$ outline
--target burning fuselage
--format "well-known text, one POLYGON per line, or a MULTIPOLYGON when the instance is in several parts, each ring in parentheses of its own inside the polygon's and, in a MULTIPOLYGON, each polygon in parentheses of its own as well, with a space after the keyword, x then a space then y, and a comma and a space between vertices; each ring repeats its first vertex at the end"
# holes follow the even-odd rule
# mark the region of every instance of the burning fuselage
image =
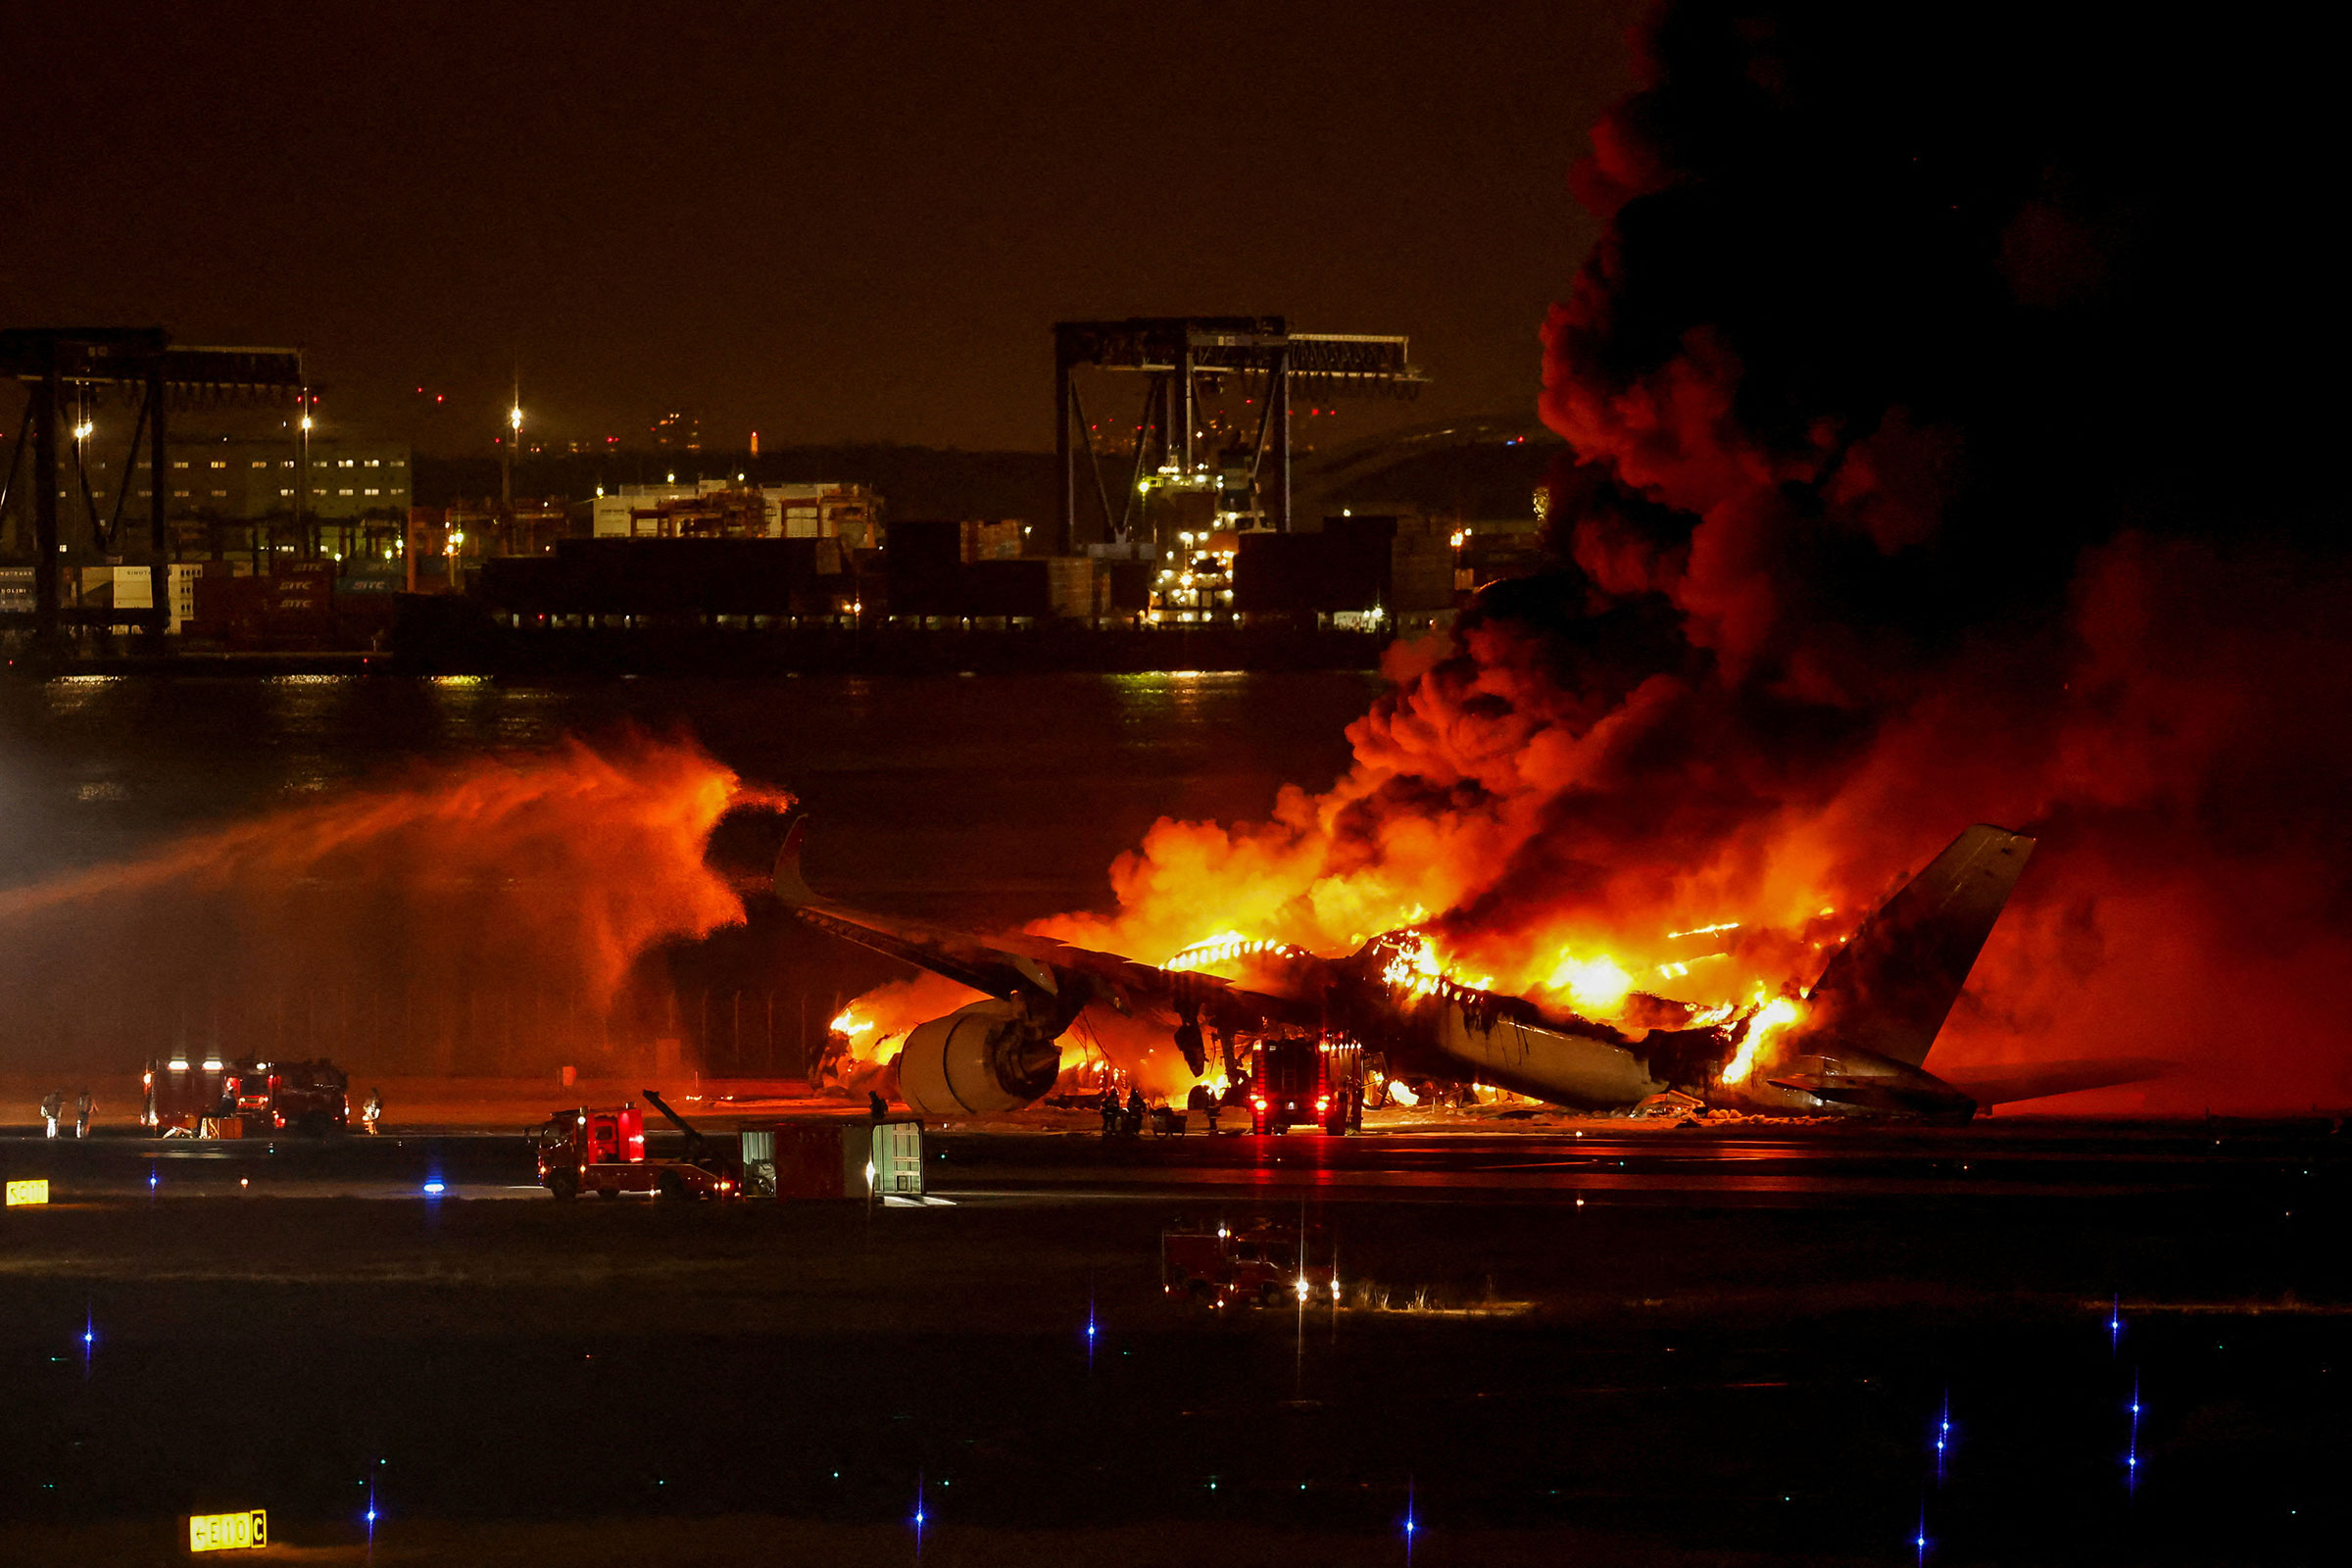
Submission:
MULTIPOLYGON (((1368 1054, 1389 1081, 1491 1085, 1577 1110, 1615 1111, 1672 1092, 1714 1105, 1764 1112, 1968 1119, 1988 1098, 1930 1074, 1922 1063, 2028 858, 2034 840, 1990 826, 1972 827, 1864 923, 1809 989, 1755 995, 1746 1006, 1703 1008, 1631 992, 1617 994, 1619 1024, 1452 979, 1417 928, 1386 933, 1338 957, 1228 931, 1154 966, 1029 935, 992 940, 895 924, 818 899, 798 876, 798 828, 778 863, 777 891, 803 919, 981 992, 990 999, 911 1029, 898 1054, 899 1091, 912 1108, 935 1114, 988 1114, 1031 1102, 1051 1088, 1056 1038, 1093 1005, 1167 1029, 1196 1078, 1209 1074, 1212 1044, 1229 1078, 1254 1043, 1308 1034, 1368 1054)), ((2145 1076, 2150 1063, 2110 1063, 2106 1083, 2145 1076)), ((2073 1063, 2065 1087, 2083 1087, 2085 1064, 2073 1063)))

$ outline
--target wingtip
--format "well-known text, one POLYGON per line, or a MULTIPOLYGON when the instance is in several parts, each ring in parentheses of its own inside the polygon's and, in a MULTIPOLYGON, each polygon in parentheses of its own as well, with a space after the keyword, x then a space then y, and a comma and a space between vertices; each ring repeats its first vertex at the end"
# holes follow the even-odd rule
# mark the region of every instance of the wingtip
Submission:
POLYGON ((792 821, 779 851, 772 873, 772 884, 777 896, 789 905, 800 906, 817 902, 814 892, 807 885, 801 867, 801 857, 806 835, 808 818, 803 814, 792 821))

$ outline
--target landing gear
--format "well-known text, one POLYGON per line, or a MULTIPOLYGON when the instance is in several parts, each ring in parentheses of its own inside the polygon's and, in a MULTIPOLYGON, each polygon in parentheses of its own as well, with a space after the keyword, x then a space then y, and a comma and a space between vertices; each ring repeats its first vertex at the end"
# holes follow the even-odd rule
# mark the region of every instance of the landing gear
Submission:
POLYGON ((1206 1058, 1202 1033, 1196 1020, 1189 1017, 1174 1030, 1174 1042, 1192 1072, 1197 1078, 1205 1072, 1206 1058))

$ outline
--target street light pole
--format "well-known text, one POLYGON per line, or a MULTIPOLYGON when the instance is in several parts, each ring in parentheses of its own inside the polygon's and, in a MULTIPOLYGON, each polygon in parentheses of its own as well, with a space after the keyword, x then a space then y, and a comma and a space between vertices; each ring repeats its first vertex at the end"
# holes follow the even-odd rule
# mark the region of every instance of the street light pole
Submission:
POLYGON ((506 448, 506 458, 502 478, 502 509, 511 531, 514 513, 514 468, 523 421, 517 389, 508 418, 510 430, 506 448))
MULTIPOLYGON (((312 400, 306 386, 300 396, 301 415, 299 419, 297 482, 294 491, 293 523, 298 540, 306 542, 308 537, 303 513, 304 500, 308 489, 308 459, 313 419, 310 408, 312 400)), ((270 564, 273 575, 275 564, 273 560, 270 564)))

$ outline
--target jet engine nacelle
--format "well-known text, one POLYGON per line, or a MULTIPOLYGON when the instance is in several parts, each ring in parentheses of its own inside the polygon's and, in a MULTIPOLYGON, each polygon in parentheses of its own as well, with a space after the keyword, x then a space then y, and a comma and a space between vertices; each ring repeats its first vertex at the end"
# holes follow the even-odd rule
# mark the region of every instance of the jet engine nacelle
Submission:
POLYGON ((1059 1046, 1031 1023, 1016 1002, 993 998, 971 1004, 949 1015, 926 1022, 910 1032, 896 1060, 900 1097, 915 1113, 934 1117, 995 1114, 1020 1108, 1050 1092, 1059 1072, 1059 1046))

